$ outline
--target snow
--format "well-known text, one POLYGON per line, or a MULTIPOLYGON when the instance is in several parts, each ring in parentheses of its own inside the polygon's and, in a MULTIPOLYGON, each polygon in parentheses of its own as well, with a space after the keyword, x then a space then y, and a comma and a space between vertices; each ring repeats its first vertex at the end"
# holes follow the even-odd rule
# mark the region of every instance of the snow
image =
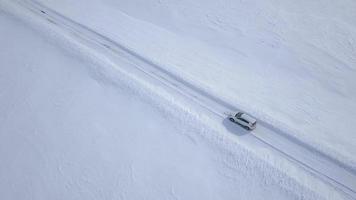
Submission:
MULTIPOLYGON (((97 47, 88 48, 58 28, 51 27, 53 22, 42 21, 22 8, 9 6, 12 1, 0 1, 0 9, 1 35, 0 70, 0 199, 244 199, 349 199, 340 190, 319 177, 258 142, 240 128, 221 120, 175 92, 163 89, 159 83, 145 78, 132 69, 132 63, 112 59, 97 47)), ((237 2, 205 3, 182 1, 129 1, 43 1, 49 6, 115 40, 197 86, 224 99, 266 121, 283 129, 347 165, 354 167, 353 152, 354 138, 339 137, 339 133, 326 133, 334 128, 325 123, 325 112, 336 113, 333 117, 346 116, 341 123, 353 122, 353 73, 342 68, 332 69, 342 59, 347 69, 353 69, 353 56, 348 48, 340 44, 338 51, 334 49, 310 50, 306 44, 293 39, 301 32, 283 29, 283 42, 274 43, 274 33, 264 30, 275 26, 260 21, 261 31, 254 30, 256 21, 263 19, 277 9, 269 2, 261 3, 245 2, 245 14, 231 12, 239 7, 237 2), (221 16, 212 25, 203 20, 201 16, 216 19, 216 7, 221 7, 221 16), (236 27, 245 27, 244 33, 238 36, 236 27), (236 15, 247 16, 249 20, 237 20, 236 15), (330 87, 321 87, 319 81, 328 83, 330 87), (322 107, 329 102, 333 109, 322 107), (305 59, 315 64, 304 65, 305 59), (252 17, 259 10, 260 18, 252 17), (348 107, 343 113, 335 111, 348 107), (304 120, 316 122, 305 125, 304 120), (309 102, 312 97, 314 104, 309 102)), ((346 8, 341 0, 335 8, 346 10, 344 15, 335 14, 333 20, 352 25, 352 2, 346 8)), ((319 8, 302 9, 306 6, 295 1, 295 6, 284 5, 280 1, 280 7, 297 12, 312 12, 319 8)), ((330 7, 326 7, 310 17, 330 15, 330 7)), ((302 27, 306 35, 313 31, 302 27)), ((344 135, 352 134, 345 130, 344 135)))
MULTIPOLYGON (((297 199, 301 194, 313 200, 317 196, 303 188, 297 191, 289 191, 260 169, 248 169, 260 162, 257 158, 233 154, 239 159, 244 158, 252 164, 245 163, 246 171, 234 169, 234 164, 227 168, 225 159, 236 162, 234 157, 229 158, 231 153, 202 139, 199 135, 202 130, 196 128, 175 118, 182 115, 177 109, 175 116, 161 110, 146 97, 130 89, 129 83, 112 84, 92 70, 96 67, 59 47, 46 37, 39 37, 37 32, 10 16, 1 13, 0 18, 2 34, 0 40, 2 47, 0 63, 1 67, 0 130, 0 195, 1 199, 159 199, 233 199, 237 197, 255 199, 297 199)), ((166 102, 156 99, 162 107, 166 102)), ((285 181, 289 178, 281 174, 281 179, 285 181)))
POLYGON ((266 1, 259 0, 251 1, 172 1, 152 0, 114 1, 110 0, 100 1, 62 1, 40 0, 46 5, 126 46, 197 86, 266 122, 336 160, 351 169, 356 170, 356 137, 352 136, 356 121, 356 81, 356 56, 356 28, 355 15, 356 3, 348 0, 337 1, 295 1, 289 2, 272 0, 266 1), (84 3, 86 12, 81 12, 84 3))

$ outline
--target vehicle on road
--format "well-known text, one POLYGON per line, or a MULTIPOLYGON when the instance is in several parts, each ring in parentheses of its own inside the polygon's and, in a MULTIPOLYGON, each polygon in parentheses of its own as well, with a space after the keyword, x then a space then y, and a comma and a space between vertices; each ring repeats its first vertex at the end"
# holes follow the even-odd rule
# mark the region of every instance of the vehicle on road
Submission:
POLYGON ((232 122, 236 123, 240 125, 244 128, 248 130, 252 130, 255 129, 257 121, 257 120, 252 117, 249 115, 245 113, 241 112, 237 112, 229 115, 229 120, 232 122))

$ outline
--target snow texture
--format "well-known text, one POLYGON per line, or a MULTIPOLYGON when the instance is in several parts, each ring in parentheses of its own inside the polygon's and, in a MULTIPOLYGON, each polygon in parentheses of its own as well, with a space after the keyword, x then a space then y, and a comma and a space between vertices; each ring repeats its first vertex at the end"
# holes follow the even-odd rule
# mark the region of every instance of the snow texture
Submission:
MULTIPOLYGON (((0 1, 6 9, 0 15, 1 48, 0 55, 0 199, 248 199, 341 199, 345 197, 336 190, 284 159, 274 155, 271 151, 249 141, 247 136, 239 138, 229 135, 222 124, 208 117, 192 103, 174 94, 160 93, 160 86, 151 86, 141 80, 133 80, 124 73, 110 68, 108 62, 99 61, 96 54, 57 33, 21 9, 6 7, 6 3, 0 1), (12 17, 8 12, 15 12, 19 18, 12 17)), ((250 2, 207 1, 203 4, 198 1, 78 1, 43 1, 49 6, 128 46, 205 90, 237 105, 260 118, 284 129, 324 152, 355 168, 353 156, 355 140, 351 131, 355 114, 354 73, 355 59, 346 45, 341 45, 346 37, 353 38, 353 20, 347 20, 352 14, 353 2, 340 1, 331 8, 345 10, 341 17, 336 13, 333 20, 325 22, 331 26, 340 21, 350 24, 337 30, 349 36, 337 36, 340 43, 326 42, 329 32, 325 32, 325 39, 312 39, 314 26, 305 16, 322 23, 330 11, 328 6, 321 8, 311 5, 310 11, 299 1, 293 6, 278 2, 273 7, 271 2, 250 2), (336 119, 344 119, 339 123, 330 123, 336 119)))
POLYGON ((208 92, 225 100, 269 123, 309 145, 356 170, 356 138, 353 133, 356 123, 356 19, 356 3, 350 0, 332 1, 291 1, 269 0, 237 1, 223 0, 193 1, 147 0, 115 1, 111 0, 71 1, 40 0, 46 5, 134 50, 208 92), (86 12, 82 12, 84 5, 86 12))

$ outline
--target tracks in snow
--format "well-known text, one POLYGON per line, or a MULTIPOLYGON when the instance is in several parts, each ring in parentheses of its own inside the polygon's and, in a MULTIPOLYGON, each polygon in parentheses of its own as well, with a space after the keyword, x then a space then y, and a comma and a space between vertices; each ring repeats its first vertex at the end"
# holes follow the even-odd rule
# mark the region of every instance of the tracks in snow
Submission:
MULTIPOLYGON (((99 46, 106 49, 121 59, 125 59, 129 61, 137 72, 145 75, 168 88, 171 89, 192 100, 212 113, 222 118, 226 118, 226 112, 237 109, 236 107, 212 95, 168 71, 163 67, 158 65, 117 42, 101 34, 96 32, 85 26, 65 17, 54 11, 32 0, 28 1, 22 1, 21 5, 38 15, 46 19, 64 31, 72 35, 88 46, 99 46)), ((352 199, 356 199, 356 172, 346 165, 330 157, 297 139, 286 134, 265 122, 259 121, 258 128, 252 132, 251 137, 262 145, 272 149, 285 157, 291 161, 301 166, 345 194, 352 199)))

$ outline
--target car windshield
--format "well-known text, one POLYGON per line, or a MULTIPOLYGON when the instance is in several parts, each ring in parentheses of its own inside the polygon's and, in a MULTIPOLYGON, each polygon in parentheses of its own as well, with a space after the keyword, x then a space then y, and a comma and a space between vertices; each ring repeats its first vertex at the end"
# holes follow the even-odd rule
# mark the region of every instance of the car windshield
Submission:
POLYGON ((241 117, 243 113, 242 112, 238 112, 235 116, 235 117, 240 118, 241 117))

